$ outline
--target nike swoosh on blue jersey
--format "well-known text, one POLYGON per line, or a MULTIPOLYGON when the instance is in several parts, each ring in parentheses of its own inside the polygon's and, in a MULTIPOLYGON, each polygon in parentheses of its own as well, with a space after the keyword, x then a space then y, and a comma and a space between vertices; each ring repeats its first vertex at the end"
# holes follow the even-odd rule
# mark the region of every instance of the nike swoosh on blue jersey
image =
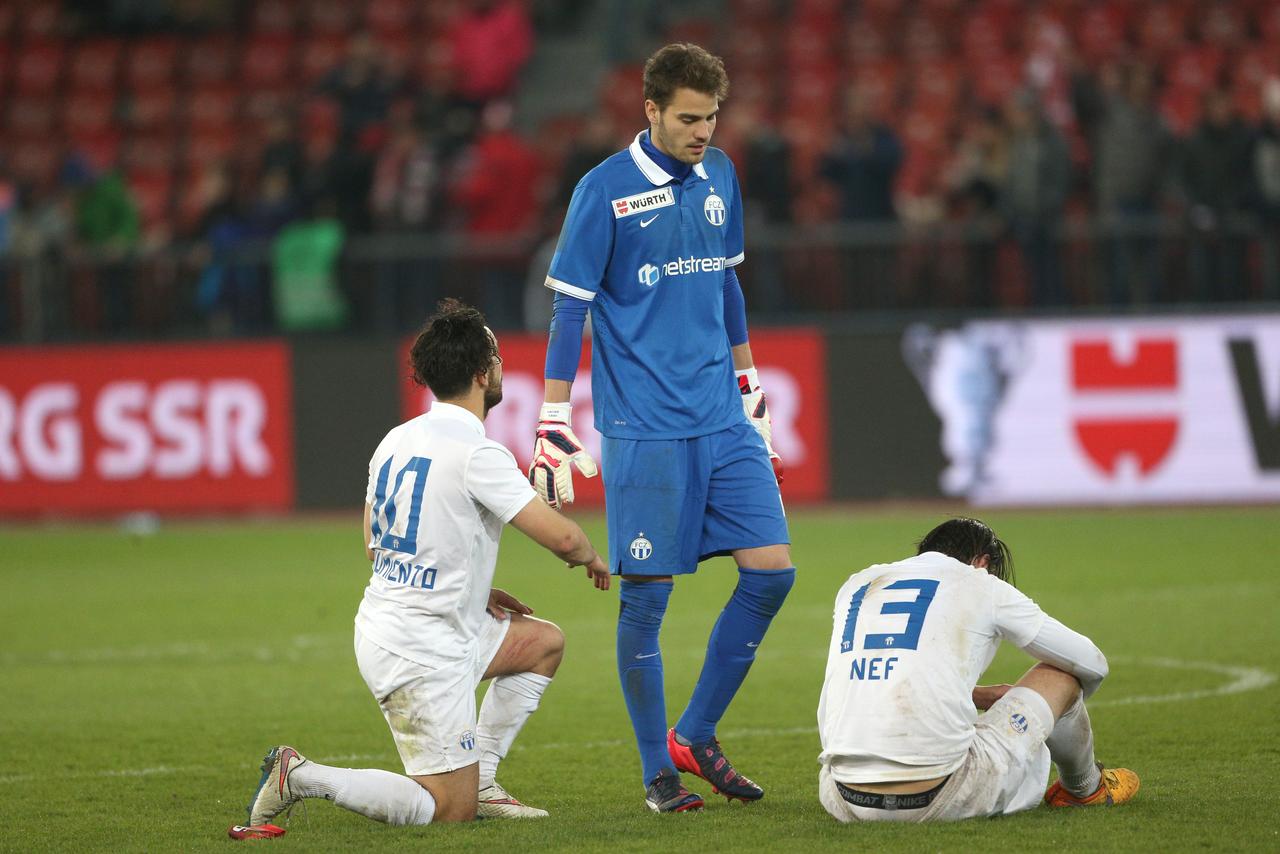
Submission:
POLYGON ((647 220, 641 220, 640 223, 641 228, 646 228, 656 220, 661 214, 659 214, 654 216, 647 220))

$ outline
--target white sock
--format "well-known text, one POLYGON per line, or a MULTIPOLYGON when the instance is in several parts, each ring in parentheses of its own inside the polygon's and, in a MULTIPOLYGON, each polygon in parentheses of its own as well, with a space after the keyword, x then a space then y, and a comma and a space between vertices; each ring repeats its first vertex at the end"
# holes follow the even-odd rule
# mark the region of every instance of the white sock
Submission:
POLYGON ((476 735, 480 750, 479 769, 479 788, 483 789, 494 783, 498 765, 509 749, 514 739, 529 717, 536 709, 543 693, 552 680, 548 677, 527 672, 494 678, 486 693, 480 709, 476 735))
POLYGON ((1076 701, 1060 716, 1046 741, 1051 757, 1058 769, 1061 782, 1068 791, 1080 797, 1085 797, 1096 791, 1101 781, 1094 755, 1094 740, 1089 717, 1082 696, 1077 696, 1076 701))
POLYGON ((338 768, 308 762, 290 773, 289 784, 292 792, 302 797, 322 798, 333 801, 336 805, 390 825, 423 825, 431 823, 437 804, 428 791, 411 778, 385 770, 338 768))

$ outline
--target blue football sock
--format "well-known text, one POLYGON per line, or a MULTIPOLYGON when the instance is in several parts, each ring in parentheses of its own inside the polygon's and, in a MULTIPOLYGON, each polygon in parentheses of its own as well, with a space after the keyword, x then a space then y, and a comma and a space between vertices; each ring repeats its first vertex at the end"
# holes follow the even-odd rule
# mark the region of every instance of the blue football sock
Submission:
POLYGON ((719 721, 744 680, 773 617, 781 607, 795 580, 795 568, 773 571, 740 568, 739 582, 711 633, 705 662, 689 703, 676 726, 677 734, 691 743, 702 743, 713 739, 719 721))
POLYGON ((671 581, 633 582, 624 579, 621 583, 619 617, 617 635, 617 661, 622 690, 635 733, 643 768, 643 780, 646 785, 664 768, 674 770, 666 746, 667 723, 663 679, 663 667, 659 644, 659 632, 673 585, 671 581))

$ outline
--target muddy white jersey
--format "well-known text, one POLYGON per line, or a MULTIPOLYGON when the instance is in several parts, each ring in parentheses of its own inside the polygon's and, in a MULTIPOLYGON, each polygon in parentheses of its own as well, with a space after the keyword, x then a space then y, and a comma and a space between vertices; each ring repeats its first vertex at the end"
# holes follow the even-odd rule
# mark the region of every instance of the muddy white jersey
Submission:
POLYGON ((371 509, 372 574, 355 620, 361 632, 379 646, 423 665, 438 666, 467 660, 473 650, 492 584, 502 528, 536 496, 508 449, 486 438, 481 420, 462 407, 436 402, 429 412, 393 428, 381 442, 370 461, 366 500, 371 509))
POLYGON ((850 577, 836 597, 826 673, 817 715, 824 762, 836 780, 846 783, 922 780, 948 775, 960 766, 974 737, 977 714, 971 693, 1003 639, 1023 648, 1034 639, 1047 618, 1031 599, 992 575, 934 551, 894 563, 873 566, 850 577))

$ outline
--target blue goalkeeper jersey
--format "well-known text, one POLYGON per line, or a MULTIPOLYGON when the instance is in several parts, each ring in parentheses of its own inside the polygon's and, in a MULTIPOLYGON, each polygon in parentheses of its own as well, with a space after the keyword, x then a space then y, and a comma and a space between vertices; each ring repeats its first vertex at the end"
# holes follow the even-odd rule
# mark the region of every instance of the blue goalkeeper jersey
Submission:
POLYGON ((593 334, 592 389, 596 430, 608 437, 627 439, 674 439, 701 436, 728 428, 744 418, 724 321, 724 271, 744 259, 744 237, 740 188, 732 162, 721 150, 708 146, 705 157, 682 180, 666 172, 641 146, 646 130, 625 150, 610 157, 584 176, 575 189, 545 285, 567 295, 590 301, 593 334))

